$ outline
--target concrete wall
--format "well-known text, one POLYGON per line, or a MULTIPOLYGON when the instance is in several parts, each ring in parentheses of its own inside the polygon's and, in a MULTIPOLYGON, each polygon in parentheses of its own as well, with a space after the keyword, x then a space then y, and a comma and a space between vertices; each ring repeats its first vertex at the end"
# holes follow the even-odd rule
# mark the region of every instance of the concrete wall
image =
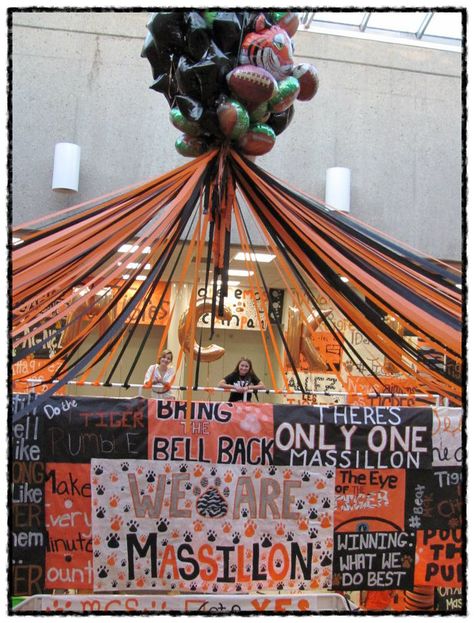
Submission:
MULTIPOLYGON (((272 152, 256 161, 259 165, 303 191, 324 198, 325 170, 332 166, 346 166, 352 169, 352 215, 424 252, 443 259, 460 260, 462 240, 461 231, 461 58, 460 53, 299 31, 295 39, 298 63, 306 59, 320 69, 321 85, 318 95, 310 102, 297 102, 295 117, 290 127, 280 135, 272 152)), ((152 76, 147 60, 139 58, 146 30, 146 12, 32 12, 13 13, 12 83, 13 223, 17 224, 161 174, 185 161, 173 148, 178 132, 168 122, 168 107, 163 96, 148 89, 152 76), (54 144, 61 141, 80 143, 82 154, 79 193, 62 194, 51 191, 54 144)))

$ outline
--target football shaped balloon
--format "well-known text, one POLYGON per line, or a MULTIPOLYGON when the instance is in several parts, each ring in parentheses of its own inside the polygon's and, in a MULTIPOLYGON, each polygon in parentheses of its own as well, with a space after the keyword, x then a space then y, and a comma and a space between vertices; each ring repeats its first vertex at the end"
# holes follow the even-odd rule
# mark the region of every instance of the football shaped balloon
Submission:
POLYGON ((150 88, 165 97, 170 109, 169 118, 172 125, 183 134, 174 143, 179 154, 188 157, 195 157, 222 145, 228 145, 250 156, 267 154, 273 147, 277 136, 289 126, 295 111, 295 101, 307 102, 318 92, 319 80, 317 69, 308 63, 295 64, 293 57, 294 46, 292 38, 297 32, 299 21, 297 14, 291 11, 261 10, 226 11, 207 9, 177 10, 159 10, 150 14, 146 25, 147 33, 141 54, 151 65, 153 80, 150 88))

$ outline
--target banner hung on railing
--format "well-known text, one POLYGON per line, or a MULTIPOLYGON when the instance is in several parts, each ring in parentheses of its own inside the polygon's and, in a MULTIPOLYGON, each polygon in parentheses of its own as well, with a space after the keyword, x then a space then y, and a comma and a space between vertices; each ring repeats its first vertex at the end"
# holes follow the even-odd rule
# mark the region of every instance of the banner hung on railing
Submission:
POLYGON ((14 396, 11 401, 10 482, 10 575, 12 595, 29 595, 55 589, 110 591, 169 590, 239 593, 263 590, 405 590, 421 585, 462 589, 464 547, 462 461, 462 410, 449 408, 268 405, 193 402, 187 435, 185 402, 55 396, 23 418, 14 414, 32 399, 28 394, 14 396))

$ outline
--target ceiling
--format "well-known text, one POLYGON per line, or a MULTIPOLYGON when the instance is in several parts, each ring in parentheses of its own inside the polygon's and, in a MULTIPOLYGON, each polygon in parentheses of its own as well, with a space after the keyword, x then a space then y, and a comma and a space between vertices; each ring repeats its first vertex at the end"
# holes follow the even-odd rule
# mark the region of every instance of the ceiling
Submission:
POLYGON ((434 47, 447 46, 455 50, 461 51, 462 41, 462 23, 463 13, 461 9, 451 9, 446 10, 420 11, 397 11, 375 10, 347 11, 343 10, 326 12, 318 11, 300 13, 300 28, 316 32, 329 32, 335 34, 373 39, 395 40, 399 43, 434 47))

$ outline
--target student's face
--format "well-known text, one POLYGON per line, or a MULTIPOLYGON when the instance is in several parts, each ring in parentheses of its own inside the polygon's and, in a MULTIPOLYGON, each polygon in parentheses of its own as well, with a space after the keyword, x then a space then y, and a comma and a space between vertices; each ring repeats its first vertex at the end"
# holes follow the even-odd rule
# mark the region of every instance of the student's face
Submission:
POLYGON ((241 361, 239 364, 239 372, 240 376, 244 376, 249 372, 250 368, 250 366, 248 362, 246 361, 241 361))
POLYGON ((172 355, 168 353, 169 354, 166 354, 160 358, 160 364, 168 366, 172 361, 172 355))

